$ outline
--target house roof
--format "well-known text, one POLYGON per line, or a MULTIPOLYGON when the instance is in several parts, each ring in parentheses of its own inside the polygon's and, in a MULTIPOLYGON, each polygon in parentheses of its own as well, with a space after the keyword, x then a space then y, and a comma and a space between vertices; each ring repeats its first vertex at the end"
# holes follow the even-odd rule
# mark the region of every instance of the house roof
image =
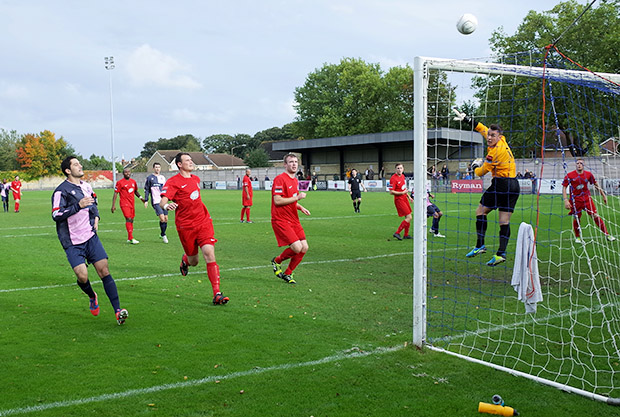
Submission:
POLYGON ((245 162, 242 159, 232 155, 219 153, 220 154, 209 154, 205 156, 210 160, 212 164, 218 167, 224 167, 222 168, 228 167, 237 166, 246 166, 245 162))

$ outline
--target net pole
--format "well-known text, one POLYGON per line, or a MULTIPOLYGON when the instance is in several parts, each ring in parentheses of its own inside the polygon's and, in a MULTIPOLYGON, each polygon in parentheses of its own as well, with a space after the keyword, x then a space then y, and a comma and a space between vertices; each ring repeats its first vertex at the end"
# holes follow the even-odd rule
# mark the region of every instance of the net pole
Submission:
POLYGON ((426 192, 427 150, 427 116, 426 112, 427 104, 427 77, 425 60, 417 56, 414 60, 414 115, 413 138, 414 170, 414 189, 418 198, 414 198, 413 224, 413 344, 421 348, 426 338, 426 296, 427 278, 426 257, 427 253, 426 240, 426 212, 425 208, 426 192))

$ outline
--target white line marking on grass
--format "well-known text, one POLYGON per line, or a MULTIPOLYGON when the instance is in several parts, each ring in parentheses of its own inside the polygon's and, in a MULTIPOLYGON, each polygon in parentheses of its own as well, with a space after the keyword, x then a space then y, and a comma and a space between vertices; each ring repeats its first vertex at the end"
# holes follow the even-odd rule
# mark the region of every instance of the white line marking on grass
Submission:
POLYGON ((50 403, 10 409, 0 410, 0 416, 6 416, 34 412, 38 412, 58 408, 75 406, 93 403, 120 399, 174 389, 193 387, 220 380, 225 380, 242 377, 262 374, 267 372, 287 370, 325 364, 348 359, 361 358, 376 355, 380 355, 395 352, 403 349, 405 344, 396 346, 384 348, 382 347, 369 351, 363 351, 355 347, 344 352, 339 353, 316 360, 297 363, 291 363, 261 368, 254 368, 249 370, 220 375, 206 377, 199 379, 160 385, 144 388, 136 389, 73 400, 61 401, 50 403))
MULTIPOLYGON (((339 262, 349 262, 369 260, 381 258, 387 258, 397 256, 412 255, 412 252, 402 252, 400 253, 394 253, 354 258, 327 260, 304 262, 304 265, 321 264, 339 262)), ((61 284, 33 287, 4 289, 0 289, 0 293, 5 293, 21 291, 26 291, 59 288, 68 287, 72 287, 76 285, 75 283, 70 283, 66 284, 61 284)), ((136 277, 119 278, 115 278, 116 282, 163 278, 167 277, 180 276, 179 273, 171 273, 167 274, 159 274, 136 277)), ((220 272, 245 270, 265 268, 272 268, 271 264, 263 265, 250 266, 221 269, 220 272)), ((191 272, 188 275, 199 274, 206 274, 204 270, 191 272)), ((102 283, 99 281, 95 281, 90 284, 95 285, 102 283)))
MULTIPOLYGON (((42 236, 56 236, 55 227, 53 223, 48 225, 11 227, 2 229, 2 231, 15 231, 33 229, 50 229, 51 232, 26 234, 16 234, 0 236, 3 238, 16 238, 42 236)), ((393 216, 393 214, 385 214, 359 215, 322 217, 308 217, 303 219, 303 222, 310 221, 330 220, 339 219, 361 218, 393 216)), ((104 227, 99 229, 98 233, 119 232, 117 229, 107 229, 107 226, 113 226, 124 225, 124 222, 105 222, 104 227)), ((239 220, 221 221, 214 220, 215 226, 239 225, 239 220)), ((157 226, 150 228, 137 228, 133 230, 135 231, 160 230, 157 226)), ((141 220, 139 224, 150 223, 159 223, 158 219, 153 220, 141 220)), ((254 220, 253 223, 271 223, 271 219, 264 219, 262 220, 254 220)))

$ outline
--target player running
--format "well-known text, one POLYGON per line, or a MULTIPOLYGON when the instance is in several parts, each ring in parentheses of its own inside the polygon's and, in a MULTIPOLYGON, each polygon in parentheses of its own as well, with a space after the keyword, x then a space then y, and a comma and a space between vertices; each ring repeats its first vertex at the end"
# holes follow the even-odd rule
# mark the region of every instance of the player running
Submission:
POLYGON ((161 170, 161 164, 156 161, 153 165, 153 173, 146 178, 144 189, 145 193, 144 200, 145 209, 148 205, 149 197, 150 197, 152 206, 157 216, 159 217, 160 237, 165 245, 169 242, 166 234, 168 219, 168 211, 161 208, 159 204, 161 200, 161 191, 166 181, 165 177, 160 174, 161 170))
POLYGON ((352 201, 353 201, 354 212, 360 213, 360 207, 362 199, 361 194, 360 186, 365 193, 367 190, 364 185, 362 181, 358 177, 358 171, 355 169, 351 169, 351 177, 348 181, 348 187, 352 201))
POLYGON ((410 225, 412 217, 412 210, 410 204, 411 197, 409 195, 406 182, 406 178, 403 174, 404 169, 403 164, 399 163, 395 165, 396 173, 392 175, 388 184, 390 194, 394 195, 394 203, 399 217, 404 217, 396 232, 393 235, 397 240, 412 239, 413 237, 409 235, 410 225), (401 237, 400 232, 404 229, 404 236, 401 237))
POLYGON ((250 210, 252 205, 253 193, 252 185, 251 180, 251 170, 246 168, 246 172, 242 182, 242 206, 240 222, 243 223, 244 214, 247 218, 246 223, 253 223, 250 219, 250 210))
POLYGON ((272 227, 279 247, 288 246, 283 252, 271 261, 274 273, 279 278, 290 284, 296 284, 292 273, 300 263, 308 250, 308 245, 305 234, 298 217, 298 211, 309 216, 310 212, 297 202, 306 197, 306 192, 299 192, 296 174, 298 167, 298 157, 290 153, 284 156, 285 171, 274 179, 272 187, 271 218, 272 227), (283 273, 281 263, 290 258, 288 266, 283 273))
POLYGON ((591 216, 595 223, 606 236, 607 240, 614 241, 616 238, 608 233, 605 223, 598 213, 590 192, 588 186, 590 183, 599 192, 602 197, 605 204, 607 204, 607 196, 603 190, 596 181, 592 173, 584 169, 584 160, 580 158, 575 161, 576 166, 576 170, 570 172, 564 177, 562 191, 565 208, 571 211, 568 214, 573 216, 573 228, 575 236, 575 243, 582 244, 580 222, 581 216, 584 210, 587 214, 591 216), (570 200, 567 194, 567 187, 570 187, 570 200))
POLYGON ((66 178, 55 190, 52 197, 52 217, 56 224, 57 235, 77 278, 77 283, 81 290, 90 297, 90 311, 93 316, 98 316, 100 311, 97 295, 94 291, 88 278, 87 263, 93 265, 103 284, 104 289, 114 309, 116 320, 119 325, 123 324, 128 316, 128 311, 121 308, 116 285, 109 271, 108 264, 108 257, 97 234, 100 217, 98 211, 96 197, 91 187, 87 182, 80 181, 84 174, 82 167, 78 159, 73 156, 69 156, 61 162, 61 169, 66 178))
POLYGON ((181 152, 175 156, 175 162, 180 172, 167 180, 162 190, 160 205, 162 209, 176 211, 175 222, 179 238, 184 250, 180 266, 180 271, 183 276, 188 275, 188 266, 196 266, 199 261, 199 248, 206 263, 207 274, 213 290, 213 305, 223 305, 229 301, 229 297, 225 297, 220 290, 220 277, 219 268, 215 257, 214 244, 218 241, 214 237, 214 232, 212 219, 200 195, 200 178, 190 173, 196 168, 189 153, 181 152))
POLYGON ((468 123, 485 138, 488 146, 486 160, 477 160, 472 163, 472 167, 475 171, 475 175, 481 177, 490 171, 493 177, 490 187, 484 192, 476 211, 476 220, 477 240, 476 247, 466 254, 466 257, 473 257, 486 252, 484 241, 487 228, 487 215, 497 208, 500 228, 499 233, 499 247, 495 255, 487 262, 487 266, 496 266, 506 261, 506 250, 510 236, 510 219, 520 194, 519 182, 516 178, 516 170, 515 159, 499 125, 493 124, 488 127, 481 123, 477 122, 471 117, 454 108, 455 115, 454 120, 468 123))
POLYGON ((127 243, 134 244, 139 244, 139 241, 134 238, 133 233, 133 226, 135 215, 134 195, 136 196, 144 203, 147 201, 139 195, 137 184, 135 180, 131 178, 131 169, 126 167, 123 171, 123 178, 118 181, 115 186, 113 199, 112 203, 111 212, 114 213, 116 209, 115 205, 118 195, 120 195, 120 206, 125 218, 125 224, 128 236, 127 243))

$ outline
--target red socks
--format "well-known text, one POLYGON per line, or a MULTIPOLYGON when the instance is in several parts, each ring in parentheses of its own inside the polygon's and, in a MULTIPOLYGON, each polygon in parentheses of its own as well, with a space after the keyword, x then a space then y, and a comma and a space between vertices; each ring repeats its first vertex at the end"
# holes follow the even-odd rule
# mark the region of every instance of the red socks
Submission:
POLYGON ((212 286, 214 297, 220 290, 220 278, 219 267, 216 262, 207 263, 207 274, 212 286))
POLYGON ((126 228, 128 235, 128 240, 132 240, 133 238, 133 223, 131 222, 126 222, 126 228))
POLYGON ((291 259, 287 268, 284 273, 287 275, 291 275, 292 273, 302 260, 305 254, 305 252, 301 252, 299 253, 294 255, 291 259))
POLYGON ((288 248, 286 248, 277 258, 276 256, 275 262, 280 264, 284 261, 295 256, 296 254, 292 249, 288 248))
POLYGON ((410 223, 404 220, 403 220, 399 226, 396 232, 398 235, 404 228, 405 233, 404 234, 405 236, 410 234, 409 233, 410 223))

